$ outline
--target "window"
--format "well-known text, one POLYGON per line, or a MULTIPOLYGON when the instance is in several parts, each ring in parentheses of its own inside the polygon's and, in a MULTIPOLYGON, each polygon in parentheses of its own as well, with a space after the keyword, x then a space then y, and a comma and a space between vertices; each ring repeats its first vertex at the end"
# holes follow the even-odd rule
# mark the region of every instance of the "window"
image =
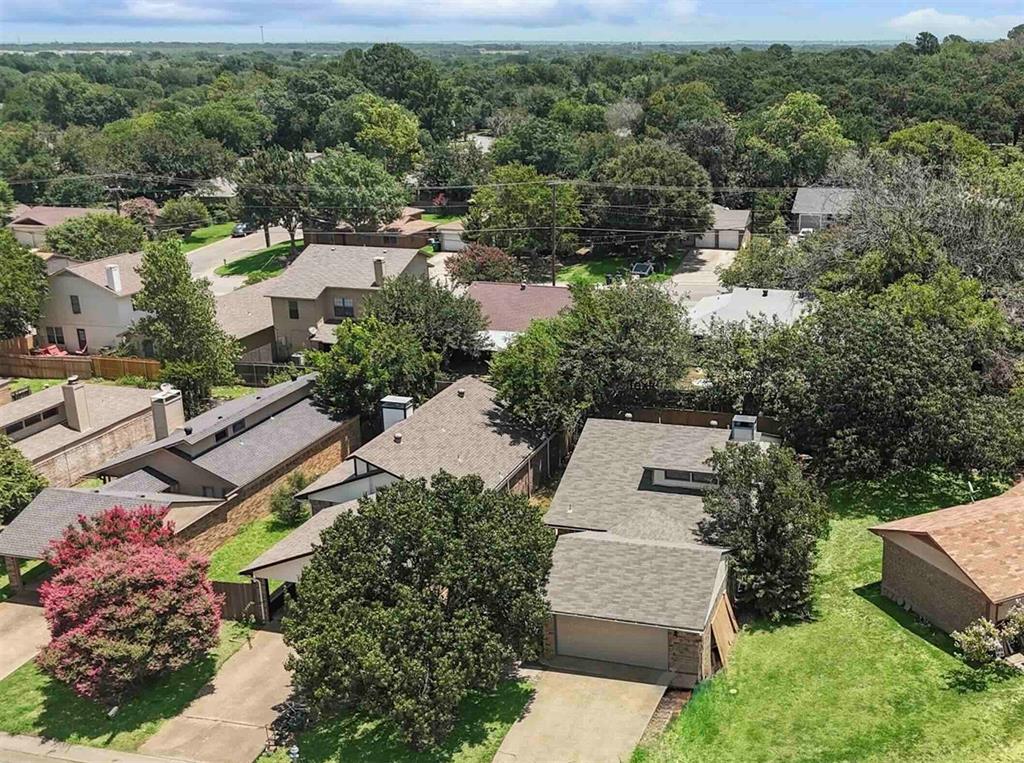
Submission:
POLYGON ((56 416, 59 412, 59 408, 52 408, 43 412, 43 419, 47 419, 56 416))
POLYGON ((691 481, 691 473, 687 471, 670 470, 666 469, 664 473, 667 480, 686 482, 691 481))
POLYGON ((70 295, 71 310, 73 314, 81 314, 81 306, 79 297, 75 295, 70 295))
POLYGON ((87 337, 85 329, 78 328, 76 330, 79 349, 84 350, 87 346, 87 337))
POLYGON ((691 474, 693 482, 712 484, 718 481, 716 477, 713 473, 695 472, 691 474))
POLYGON ((216 488, 208 486, 202 486, 202 492, 204 497, 216 497, 216 488))
POLYGON ((9 425, 5 427, 5 434, 9 436, 23 429, 24 427, 24 423, 19 421, 9 425))
POLYGON ((236 434, 240 432, 245 428, 246 424, 244 418, 242 421, 236 422, 232 425, 231 430, 232 434, 236 434))
POLYGON ((64 336, 62 327, 52 327, 48 326, 46 329, 46 334, 49 345, 50 344, 64 345, 64 336))
POLYGON ((23 421, 24 426, 27 427, 33 426, 42 422, 42 414, 38 413, 28 417, 23 421))
POLYGON ((336 297, 333 305, 334 317, 339 318, 350 318, 354 317, 354 302, 352 298, 336 297))
POLYGON ((398 237, 391 235, 387 235, 383 237, 383 246, 398 246, 398 237))
POLYGON ((297 300, 288 300, 288 310, 289 318, 293 320, 299 319, 299 308, 297 300))
POLYGON ((215 435, 215 442, 221 442, 226 439, 227 439, 228 435, 228 430, 224 429, 219 431, 215 435))

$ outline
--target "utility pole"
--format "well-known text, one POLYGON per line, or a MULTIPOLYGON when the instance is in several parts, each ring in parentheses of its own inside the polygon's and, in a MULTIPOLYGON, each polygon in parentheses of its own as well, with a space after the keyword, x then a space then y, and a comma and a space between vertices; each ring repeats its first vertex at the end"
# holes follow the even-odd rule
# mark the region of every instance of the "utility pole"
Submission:
POLYGON ((264 33, 264 26, 260 24, 261 40, 261 44, 265 44, 264 33))
POLYGON ((549 185, 551 193, 551 222, 550 239, 551 277, 551 284, 556 286, 556 262, 557 240, 557 183, 553 180, 549 185))

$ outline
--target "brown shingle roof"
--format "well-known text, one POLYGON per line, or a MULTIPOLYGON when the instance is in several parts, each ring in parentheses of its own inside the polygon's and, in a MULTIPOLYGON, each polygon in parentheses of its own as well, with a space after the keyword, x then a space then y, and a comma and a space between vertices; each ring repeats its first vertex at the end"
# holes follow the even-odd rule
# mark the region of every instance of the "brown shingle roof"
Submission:
POLYGON ((267 294, 273 286, 272 282, 267 280, 232 291, 216 298, 216 312, 217 320, 223 330, 230 335, 241 339, 273 326, 272 303, 267 294))
POLYGON ((120 270, 121 288, 118 296, 130 296, 142 290, 142 282, 138 270, 143 256, 143 252, 136 252, 116 255, 81 263, 70 264, 63 272, 73 273, 107 290, 106 266, 111 265, 118 265, 120 270))
POLYGON ((46 206, 41 205, 26 208, 20 211, 12 220, 11 224, 27 225, 56 226, 70 219, 84 216, 91 213, 109 211, 100 209, 76 207, 46 206))
POLYGON ((927 539, 954 562, 993 603, 1024 595, 1024 497, 1009 493, 995 497, 881 524, 869 529, 882 537, 888 532, 903 532, 927 539))
POLYGON ((488 320, 488 328, 493 331, 525 331, 532 320, 553 317, 572 304, 572 296, 568 287, 530 284, 481 282, 474 282, 469 286, 468 294, 479 303, 484 314, 488 320))
POLYGON ((327 288, 369 289, 379 285, 375 283, 374 260, 379 257, 384 259, 386 278, 395 277, 405 272, 416 259, 427 257, 415 249, 411 249, 315 244, 307 247, 286 270, 283 274, 270 280, 267 295, 271 297, 298 299, 315 299, 327 288))

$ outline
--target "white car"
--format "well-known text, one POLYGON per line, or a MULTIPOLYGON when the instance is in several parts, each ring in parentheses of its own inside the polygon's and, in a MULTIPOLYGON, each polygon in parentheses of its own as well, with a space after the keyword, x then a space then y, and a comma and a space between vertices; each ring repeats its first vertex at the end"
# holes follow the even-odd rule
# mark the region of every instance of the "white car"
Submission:
POLYGON ((804 228, 799 231, 798 236, 797 235, 798 240, 802 240, 813 234, 816 231, 812 228, 804 228))

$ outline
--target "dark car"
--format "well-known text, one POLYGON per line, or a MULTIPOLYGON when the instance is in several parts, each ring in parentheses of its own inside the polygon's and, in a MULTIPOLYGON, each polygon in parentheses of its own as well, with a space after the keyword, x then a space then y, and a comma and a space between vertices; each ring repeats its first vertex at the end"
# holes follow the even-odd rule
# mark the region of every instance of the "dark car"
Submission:
POLYGON ((231 237, 244 237, 255 231, 256 227, 252 224, 247 222, 240 222, 235 225, 232 231, 231 237))

